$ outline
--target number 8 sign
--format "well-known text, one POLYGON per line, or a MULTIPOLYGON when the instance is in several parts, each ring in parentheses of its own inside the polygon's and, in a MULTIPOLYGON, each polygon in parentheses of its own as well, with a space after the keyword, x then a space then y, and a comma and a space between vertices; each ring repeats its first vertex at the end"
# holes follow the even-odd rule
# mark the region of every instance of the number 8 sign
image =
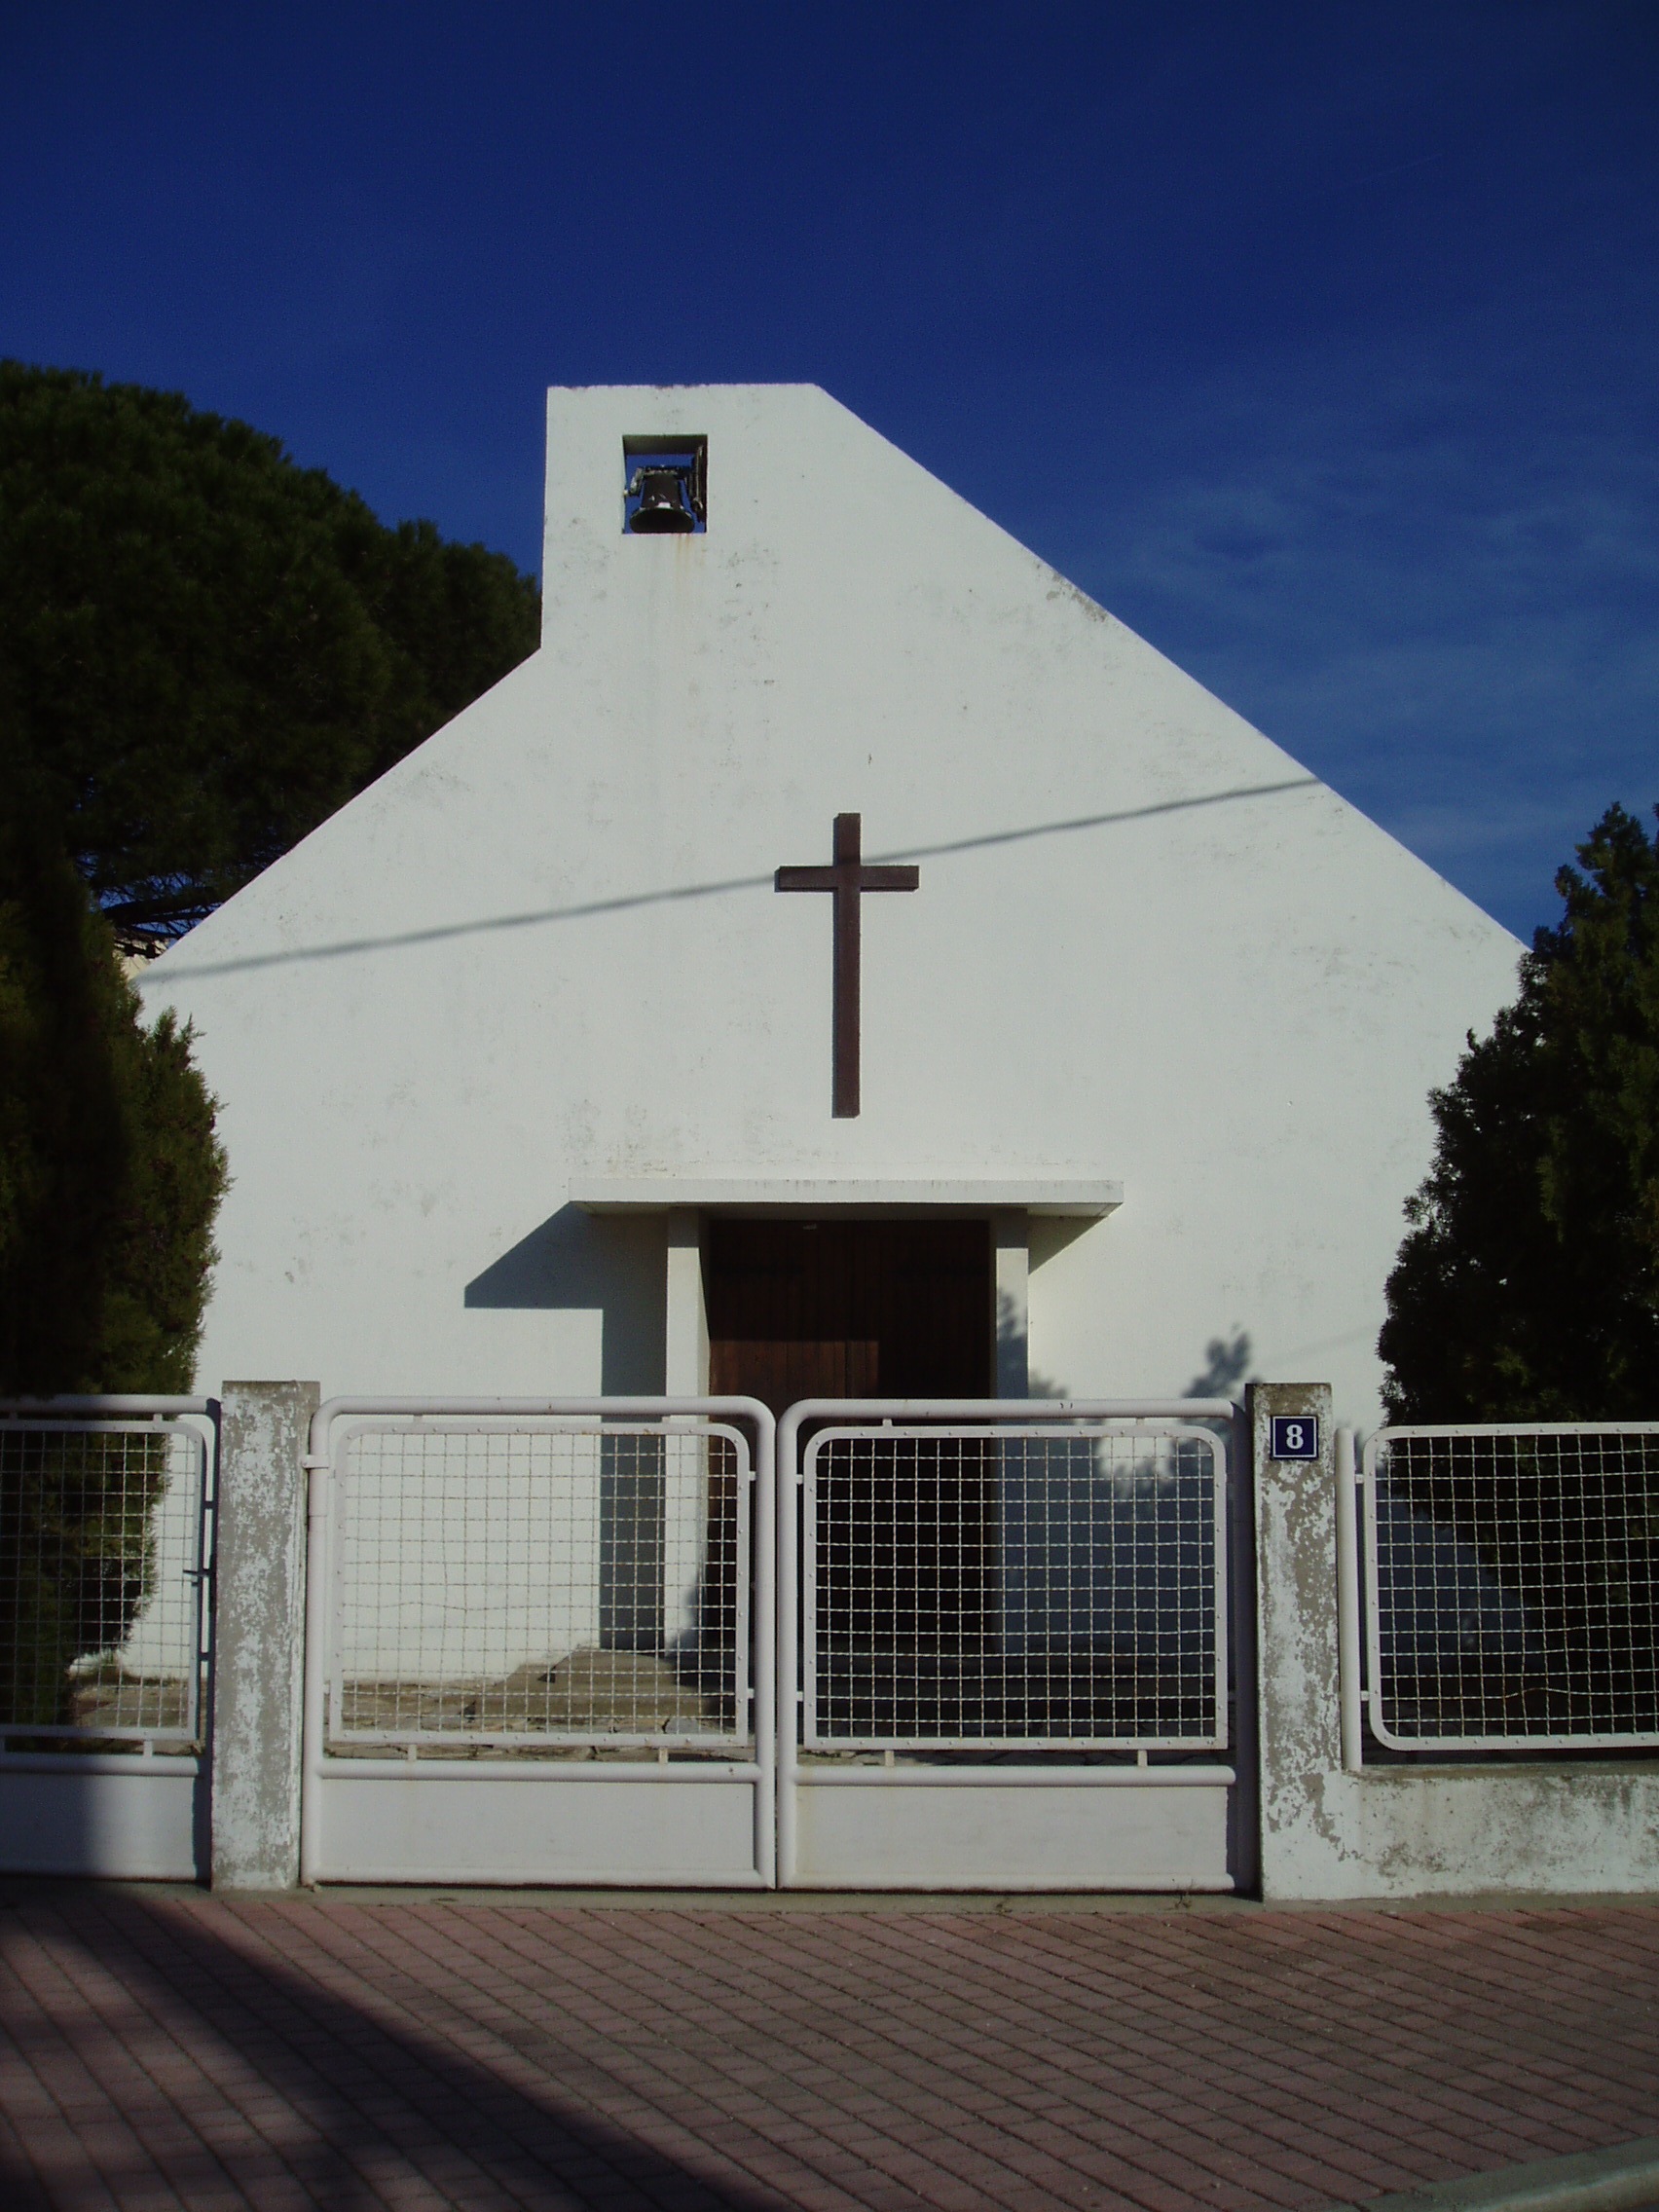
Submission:
POLYGON ((1312 1416, 1272 1417, 1270 1456, 1275 1460, 1309 1461, 1319 1457, 1319 1425, 1317 1418, 1312 1416))

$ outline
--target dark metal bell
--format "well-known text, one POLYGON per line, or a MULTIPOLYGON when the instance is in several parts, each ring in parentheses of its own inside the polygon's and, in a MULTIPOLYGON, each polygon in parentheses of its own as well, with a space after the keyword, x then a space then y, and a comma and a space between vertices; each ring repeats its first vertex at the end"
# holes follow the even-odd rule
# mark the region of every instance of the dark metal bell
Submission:
POLYGON ((683 502, 682 476, 677 468, 646 468, 641 470, 636 479, 640 503, 629 524, 630 533, 645 535, 691 533, 695 527, 694 517, 683 502))

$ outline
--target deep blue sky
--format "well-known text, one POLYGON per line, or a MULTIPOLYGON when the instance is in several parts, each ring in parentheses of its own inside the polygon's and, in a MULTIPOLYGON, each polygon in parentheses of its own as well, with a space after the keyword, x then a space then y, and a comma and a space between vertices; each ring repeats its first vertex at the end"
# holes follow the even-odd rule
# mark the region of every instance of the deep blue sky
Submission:
POLYGON ((274 432, 373 503, 538 563, 542 390, 551 382, 817 381, 1166 650, 1519 932, 1557 913, 1552 872, 1611 798, 1645 811, 1659 792, 1659 7, 1654 0, 1093 5, 414 5, 0 4, 0 351, 167 387, 274 432))

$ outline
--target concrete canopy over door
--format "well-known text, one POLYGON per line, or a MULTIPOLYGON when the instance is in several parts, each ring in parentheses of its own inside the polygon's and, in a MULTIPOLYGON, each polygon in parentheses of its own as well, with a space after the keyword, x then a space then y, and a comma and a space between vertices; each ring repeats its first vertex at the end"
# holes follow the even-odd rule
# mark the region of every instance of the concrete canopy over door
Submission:
MULTIPOLYGON (((594 1216, 665 1215, 667 1224, 665 1381, 669 1389, 695 1393, 712 1387, 706 1255, 719 1221, 830 1225, 850 1265, 858 1224, 935 1225, 948 1243, 951 1229, 965 1243, 952 1266, 968 1266, 965 1225, 985 1224, 989 1236, 990 1275, 982 1301, 983 1337, 948 1367, 923 1353, 917 1329, 903 1330, 912 1344, 872 1386, 882 1394, 1021 1397, 1026 1393, 1031 1221, 1067 1221, 1080 1230, 1112 1214, 1123 1202, 1123 1186, 1114 1180, 1052 1176, 1010 1180, 745 1177, 607 1179, 574 1184, 571 1203, 594 1216)), ((877 1329, 820 1331, 818 1341, 864 1347, 823 1354, 821 1367, 809 1375, 804 1351, 778 1355, 780 1386, 793 1355, 796 1379, 813 1386, 758 1391, 779 1412, 801 1395, 870 1395, 870 1346, 877 1329)), ((903 1264, 921 1271, 923 1236, 915 1237, 903 1264)), ((890 1256, 897 1263, 906 1240, 894 1236, 890 1256)), ((792 1340, 803 1346, 810 1338, 797 1326, 792 1340)), ((869 1237, 865 1250, 872 1255, 880 1239, 869 1237)))

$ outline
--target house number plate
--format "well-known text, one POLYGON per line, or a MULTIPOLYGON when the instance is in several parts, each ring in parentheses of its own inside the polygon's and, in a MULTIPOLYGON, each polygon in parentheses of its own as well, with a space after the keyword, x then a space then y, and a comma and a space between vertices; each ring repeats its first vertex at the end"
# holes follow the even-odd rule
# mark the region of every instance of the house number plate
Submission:
POLYGON ((1319 1457, 1319 1424, 1317 1417, 1308 1416, 1272 1417, 1271 1456, 1275 1460, 1309 1461, 1319 1457))

